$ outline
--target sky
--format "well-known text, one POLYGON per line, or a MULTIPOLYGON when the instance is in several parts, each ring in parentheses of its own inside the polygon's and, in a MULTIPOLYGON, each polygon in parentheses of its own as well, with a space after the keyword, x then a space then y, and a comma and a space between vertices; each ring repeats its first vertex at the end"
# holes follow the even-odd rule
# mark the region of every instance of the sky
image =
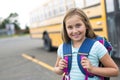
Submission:
POLYGON ((0 0, 0 17, 4 18, 8 17, 10 13, 16 13, 14 12, 18 13, 19 17, 20 26, 23 30, 25 27, 25 25, 29 25, 29 15, 30 11, 31 11, 36 8, 42 5, 46 2, 50 0, 0 0))

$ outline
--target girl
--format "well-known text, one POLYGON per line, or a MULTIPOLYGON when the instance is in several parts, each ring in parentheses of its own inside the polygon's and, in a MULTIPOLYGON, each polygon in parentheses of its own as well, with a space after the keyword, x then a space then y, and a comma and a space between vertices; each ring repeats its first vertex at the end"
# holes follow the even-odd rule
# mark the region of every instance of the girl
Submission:
MULTIPOLYGON (((86 38, 90 38, 92 39, 96 38, 96 36, 92 29, 91 25, 87 17, 83 11, 77 8, 71 8, 66 14, 63 20, 63 25, 62 38, 64 42, 64 43, 68 43, 70 40, 72 44, 72 65, 71 70, 69 76, 70 74, 70 80, 84 80, 85 78, 85 76, 80 70, 77 63, 77 57, 78 51, 81 45, 86 38)), ((96 41, 93 45, 90 51, 88 58, 87 57, 83 57, 81 61, 81 63, 82 67, 87 69, 88 72, 93 74, 106 77, 117 76, 119 74, 119 70, 117 66, 110 56, 109 55, 106 49, 102 44, 97 41, 96 41), (105 67, 98 67, 99 63, 99 60, 105 67)), ((64 58, 63 60, 63 44, 61 44, 58 49, 57 54, 58 52, 57 60, 54 68, 54 72, 60 75, 62 75, 64 73, 63 69, 67 67, 67 62, 64 58)), ((101 79, 97 76, 95 76, 91 78, 88 78, 88 80, 99 80, 101 79)))

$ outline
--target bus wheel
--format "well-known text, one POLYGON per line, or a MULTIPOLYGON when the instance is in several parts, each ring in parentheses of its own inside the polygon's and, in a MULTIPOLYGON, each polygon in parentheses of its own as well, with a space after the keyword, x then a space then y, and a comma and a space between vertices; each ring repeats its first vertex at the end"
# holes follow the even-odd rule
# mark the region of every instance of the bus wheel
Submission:
POLYGON ((44 46, 45 50, 49 51, 53 50, 52 49, 51 41, 48 35, 44 35, 43 39, 44 41, 44 46))

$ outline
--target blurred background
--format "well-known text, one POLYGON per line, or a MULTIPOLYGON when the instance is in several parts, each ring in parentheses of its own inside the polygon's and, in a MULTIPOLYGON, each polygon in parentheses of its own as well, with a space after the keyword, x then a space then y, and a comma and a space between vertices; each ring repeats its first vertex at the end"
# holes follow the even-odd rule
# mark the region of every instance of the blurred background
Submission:
POLYGON ((1 10, 0 17, 0 35, 3 34, 7 33, 8 35, 17 33, 17 34, 25 32, 26 33, 28 33, 29 21, 29 17, 30 11, 31 11, 39 6, 41 6, 47 1, 49 0, 40 1, 38 0, 29 0, 31 1, 27 0, 0 0, 0 12, 1 10), (7 31, 10 27, 11 31, 6 32, 6 29, 7 31))
MULTIPOLYGON (((58 46, 63 42, 61 38, 61 28, 63 19, 66 12, 71 8, 76 8, 74 7, 80 8, 85 12, 89 19, 93 28, 94 32, 98 35, 105 37, 111 44, 113 48, 111 56, 118 66, 120 69, 120 15, 120 0, 42 0, 44 1, 38 0, 0 0, 0 80, 53 80, 61 80, 60 76, 56 75, 53 71, 53 69, 56 59, 58 46)), ((120 75, 117 77, 111 77, 111 80, 119 80, 120 76, 120 75)))

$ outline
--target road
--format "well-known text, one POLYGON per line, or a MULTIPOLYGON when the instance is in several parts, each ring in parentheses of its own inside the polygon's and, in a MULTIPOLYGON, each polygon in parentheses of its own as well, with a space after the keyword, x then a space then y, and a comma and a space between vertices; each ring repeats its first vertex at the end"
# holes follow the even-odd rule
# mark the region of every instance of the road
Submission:
MULTIPOLYGON (((10 38, 0 39, 0 80, 51 80, 49 79, 54 80, 58 80, 56 79, 60 76, 55 75, 55 73, 29 60, 28 60, 22 56, 23 53, 28 54, 33 54, 31 55, 38 54, 38 56, 43 57, 43 53, 41 56, 41 54, 43 50, 41 50, 41 46, 42 46, 40 41, 39 40, 35 40, 31 39, 28 35, 26 38, 26 36, 24 37, 18 37, 10 38)), ((53 66, 54 62, 50 61, 52 63, 48 63, 52 66, 53 66)), ((49 55, 52 54, 51 52, 49 55)), ((53 58, 48 57, 51 59, 53 58)), ((56 57, 56 55, 53 56, 56 57)), ((47 54, 46 52, 45 54, 47 54)))
MULTIPOLYGON (((56 60, 56 50, 51 52, 49 52, 45 51, 43 47, 42 40, 38 39, 32 39, 28 36, 24 36, 20 37, 8 38, 0 39, 0 80, 61 80, 61 77, 55 74, 52 70, 56 60), (27 57, 24 56, 26 55, 27 57)), ((111 80, 119 80, 120 76, 119 77, 111 78, 111 80)))

